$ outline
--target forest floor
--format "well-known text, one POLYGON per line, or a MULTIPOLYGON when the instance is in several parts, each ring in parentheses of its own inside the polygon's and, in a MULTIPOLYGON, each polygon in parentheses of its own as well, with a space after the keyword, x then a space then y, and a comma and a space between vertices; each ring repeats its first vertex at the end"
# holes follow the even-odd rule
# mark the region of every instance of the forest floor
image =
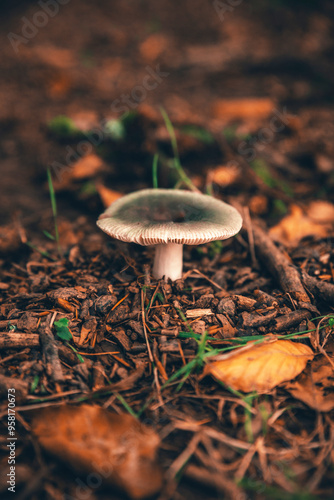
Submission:
MULTIPOLYGON (((102 499, 142 498, 177 499, 300 499, 333 498, 334 466, 334 249, 334 180, 333 23, 332 2, 296 2, 293 11, 284 0, 271 5, 215 2, 183 1, 173 8, 168 1, 91 2, 72 0, 40 19, 41 5, 22 0, 5 8, 0 28, 5 40, 0 66, 3 77, 0 83, 0 172, 0 321, 1 469, 12 476, 19 499, 102 499), (154 185, 198 190, 223 200, 240 210, 244 223, 240 233, 226 241, 184 247, 184 273, 181 280, 166 282, 152 278, 153 248, 113 240, 96 228, 96 220, 106 207, 122 195, 154 185), (15 454, 15 468, 8 462, 15 454)), ((2 499, 11 493, 5 476, 0 483, 2 499)))

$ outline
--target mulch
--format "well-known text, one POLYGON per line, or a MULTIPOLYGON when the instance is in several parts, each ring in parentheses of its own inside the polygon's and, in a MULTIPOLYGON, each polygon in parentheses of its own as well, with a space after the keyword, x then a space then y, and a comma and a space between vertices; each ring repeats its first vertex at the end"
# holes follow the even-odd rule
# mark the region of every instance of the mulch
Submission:
MULTIPOLYGON (((331 56, 332 2, 309 3, 298 11, 298 20, 283 8, 237 5, 221 20, 211 5, 209 10, 200 2, 181 2, 178 9, 171 8, 168 1, 142 2, 130 9, 125 2, 96 6, 74 0, 13 59, 12 47, 5 45, 1 66, 8 79, 0 84, 5 96, 0 117, 2 166, 0 208, 6 217, 0 228, 0 467, 8 468, 8 390, 16 389, 16 485, 19 500, 78 498, 121 500, 125 495, 104 485, 98 488, 87 485, 87 478, 44 451, 31 429, 34 413, 54 407, 96 405, 113 414, 131 413, 160 436, 158 459, 164 480, 158 499, 302 499, 333 498, 334 427, 333 376, 334 238, 327 226, 294 241, 273 239, 270 229, 295 207, 305 213, 313 200, 333 201, 333 130, 331 56), (245 226, 237 236, 218 245, 184 246, 184 278, 171 283, 151 277, 154 249, 110 240, 94 224, 109 198, 152 186, 152 155, 159 153, 159 187, 172 187, 180 180, 173 165, 173 150, 159 107, 163 104, 175 128, 180 161, 196 188, 233 204, 242 214, 245 226), (316 352, 315 359, 295 381, 281 384, 265 394, 242 394, 204 375, 198 352, 205 335, 208 348, 221 349, 264 336, 280 338, 293 334, 316 352), (136 103, 126 119, 124 137, 107 136, 89 155, 77 155, 73 165, 64 165, 67 148, 74 152, 87 134, 87 129, 68 134, 49 125, 54 117, 65 115, 94 129, 111 118, 110 103, 142 83, 146 69, 160 67, 170 74, 142 104, 136 103), (55 235, 45 165, 51 166, 58 210, 59 246, 44 233, 55 235), (66 319, 71 339, 59 338, 57 321, 66 319), (273 134, 267 129, 279 112, 285 125, 273 134), (231 98, 243 99, 240 105, 228 105, 231 98), (64 164, 57 176, 53 163, 64 164), (63 44, 71 38, 71 48, 63 44)), ((1 24, 2 32, 17 31, 22 14, 31 18, 37 6, 22 0, 1 24)), ((7 494, 6 477, 0 480, 0 495, 7 494)), ((120 127, 120 114, 114 117, 120 127)))

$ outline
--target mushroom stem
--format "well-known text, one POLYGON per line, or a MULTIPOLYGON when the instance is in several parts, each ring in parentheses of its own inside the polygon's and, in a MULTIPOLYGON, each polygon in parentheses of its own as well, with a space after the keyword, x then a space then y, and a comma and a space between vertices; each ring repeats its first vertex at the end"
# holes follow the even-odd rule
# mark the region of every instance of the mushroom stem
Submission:
POLYGON ((183 259, 183 245, 175 243, 169 243, 165 244, 160 244, 156 245, 156 249, 154 262, 153 269, 153 276, 159 279, 165 276, 165 280, 169 278, 173 281, 182 277, 183 259))

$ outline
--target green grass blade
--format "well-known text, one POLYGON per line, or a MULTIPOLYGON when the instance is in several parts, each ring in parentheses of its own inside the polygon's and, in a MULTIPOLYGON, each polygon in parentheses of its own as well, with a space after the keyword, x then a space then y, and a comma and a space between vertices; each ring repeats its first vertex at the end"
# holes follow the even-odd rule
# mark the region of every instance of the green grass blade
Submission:
POLYGON ((157 152, 154 156, 153 161, 152 168, 153 188, 156 189, 158 188, 158 164, 159 156, 157 152))
POLYGON ((116 393, 115 392, 116 397, 121 403, 130 415, 137 419, 138 417, 137 415, 132 409, 126 401, 120 394, 116 393))
POLYGON ((57 219, 57 210, 56 199, 52 178, 51 172, 49 168, 47 168, 47 175, 49 190, 52 209, 53 216, 54 220, 55 230, 55 239, 56 239, 59 256, 61 256, 61 252, 59 240, 59 235, 57 219))
POLYGON ((162 115, 168 132, 171 140, 171 143, 174 156, 178 161, 178 163, 180 163, 178 150, 176 137, 174 128, 171 122, 167 113, 163 107, 159 107, 162 115))
POLYGON ((187 187, 193 191, 197 192, 199 191, 186 174, 182 166, 180 161, 177 143, 175 132, 174 128, 169 118, 167 113, 163 107, 159 107, 162 115, 168 132, 171 140, 171 144, 174 156, 173 165, 178 174, 180 179, 174 187, 176 190, 176 186, 179 186, 181 180, 187 187))

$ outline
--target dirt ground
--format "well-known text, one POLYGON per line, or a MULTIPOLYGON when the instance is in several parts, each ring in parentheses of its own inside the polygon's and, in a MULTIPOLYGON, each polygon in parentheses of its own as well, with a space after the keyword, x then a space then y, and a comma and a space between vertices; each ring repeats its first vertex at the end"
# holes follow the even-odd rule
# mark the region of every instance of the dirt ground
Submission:
MULTIPOLYGON (((334 5, 329 1, 273 1, 251 0, 156 2, 150 0, 98 2, 72 0, 16 1, 1 6, 0 30, 2 34, 0 94, 0 325, 1 469, 8 472, 8 405, 11 389, 15 389, 16 454, 15 487, 19 499, 105 499, 109 498, 210 499, 302 499, 333 498, 334 430, 333 356, 334 254, 334 148, 333 55, 334 5), (241 213, 244 223, 240 234, 223 242, 184 247, 184 278, 170 283, 152 278, 153 248, 112 240, 95 226, 100 213, 123 194, 151 187, 156 181, 161 188, 176 187, 202 191, 230 203, 241 213), (268 347, 285 340, 309 353, 304 366, 294 375, 279 378, 285 362, 276 360, 275 384, 262 390, 259 382, 247 391, 244 381, 251 377, 252 368, 247 363, 238 385, 210 375, 211 362, 232 347, 253 348, 252 341, 268 347), (121 447, 122 460, 112 459, 115 472, 97 483, 89 482, 95 459, 121 447), (147 447, 139 437, 148 434, 147 447), (157 174, 152 166, 156 157, 157 174)), ((11 495, 4 474, 0 483, 1 496, 11 495)), ((267 370, 262 367, 257 377, 268 384, 267 370)), ((289 353, 289 367, 301 356, 289 353)))

